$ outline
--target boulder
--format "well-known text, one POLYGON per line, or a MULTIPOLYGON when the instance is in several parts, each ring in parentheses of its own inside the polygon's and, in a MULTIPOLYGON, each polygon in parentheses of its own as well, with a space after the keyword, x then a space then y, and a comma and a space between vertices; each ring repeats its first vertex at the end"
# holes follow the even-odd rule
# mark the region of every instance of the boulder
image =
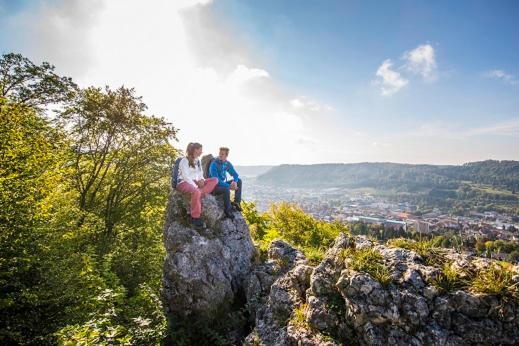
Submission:
POLYGON ((189 202, 184 195, 176 191, 172 191, 166 208, 163 239, 166 251, 164 267, 162 299, 167 313, 174 322, 195 326, 201 321, 209 325, 230 310, 244 304, 244 284, 251 270, 251 266, 255 256, 255 251, 247 224, 240 213, 235 213, 235 220, 224 218, 222 201, 211 195, 205 196, 202 200, 202 218, 208 226, 200 231, 190 227, 189 202))
POLYGON ((310 284, 310 277, 313 267, 307 264, 307 260, 303 253, 280 239, 272 241, 268 250, 268 258, 266 262, 255 267, 247 280, 246 296, 248 308, 253 319, 254 330, 246 337, 244 345, 335 345, 335 343, 326 340, 326 337, 309 329, 307 325, 297 320, 298 312, 302 312, 305 306, 306 291, 310 284))

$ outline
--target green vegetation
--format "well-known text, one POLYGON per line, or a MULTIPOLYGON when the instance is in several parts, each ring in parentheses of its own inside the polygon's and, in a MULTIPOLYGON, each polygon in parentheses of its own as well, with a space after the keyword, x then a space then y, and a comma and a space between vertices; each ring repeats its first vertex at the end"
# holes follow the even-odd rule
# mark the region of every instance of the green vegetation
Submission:
POLYGON ((511 279, 515 275, 511 264, 507 262, 495 262, 486 267, 480 267, 468 269, 462 269, 456 268, 453 262, 442 255, 442 249, 435 245, 434 241, 415 241, 404 239, 395 239, 388 242, 388 246, 398 247, 414 251, 423 257, 428 265, 441 269, 440 275, 432 280, 431 283, 445 292, 450 292, 460 289, 467 289, 475 293, 495 295, 501 298, 519 300, 519 285, 511 279))
POLYGON ((413 251, 423 257, 427 265, 436 266, 444 263, 444 259, 443 255, 444 251, 439 245, 438 239, 425 240, 417 241, 408 239, 400 238, 395 239, 390 239, 387 243, 388 246, 393 247, 397 247, 402 248, 413 251))
POLYGON ((507 260, 511 262, 519 262, 519 243, 514 241, 494 240, 494 241, 484 238, 480 238, 475 242, 474 247, 475 251, 480 255, 484 255, 490 258, 493 253, 506 254, 507 256, 507 260))
POLYGON ((305 303, 306 304, 302 304, 294 309, 292 315, 291 320, 290 318, 289 324, 300 327, 306 328, 308 325, 306 321, 306 319, 305 312, 307 308, 307 304, 305 303))
POLYGON ((348 261, 349 266, 352 270, 368 273, 376 280, 380 282, 383 286, 387 286, 391 280, 390 270, 384 262, 382 255, 375 249, 371 247, 357 249, 352 247, 343 250, 340 255, 342 259, 348 261))
POLYGON ((479 270, 471 281, 470 284, 470 288, 475 292, 495 295, 503 297, 510 297, 519 301, 519 285, 512 280, 513 272, 510 268, 510 264, 506 263, 495 263, 487 268, 479 270))
POLYGON ((159 297, 164 251, 162 243, 162 218, 169 188, 170 166, 178 153, 169 142, 176 140, 176 129, 162 118, 145 114, 146 107, 132 89, 122 87, 116 90, 92 88, 78 89, 70 79, 56 75, 52 65, 45 63, 38 66, 19 55, 7 54, 0 58, 0 314, 0 344, 132 344, 147 345, 160 343, 167 328, 159 297), (48 118, 48 104, 59 105, 59 112, 48 118))
POLYGON ((451 292, 464 287, 468 284, 460 272, 455 268, 451 262, 445 262, 443 266, 439 276, 432 280, 432 284, 437 287, 444 292, 451 292))
POLYGON ((257 211, 253 203, 244 203, 243 214, 247 221, 250 227, 252 237, 264 257, 271 241, 277 238, 285 240, 303 251, 311 263, 315 264, 320 262, 329 246, 340 232, 348 232, 347 226, 338 222, 330 223, 318 220, 307 214, 301 209, 295 205, 283 202, 278 204, 273 204, 268 212, 262 214, 257 211))
MULTIPOLYGON (((372 237, 378 240, 385 240, 394 238, 414 236, 416 235, 405 231, 402 227, 395 229, 391 227, 385 227, 384 225, 376 224, 369 224, 362 222, 350 222, 350 228, 352 235, 365 235, 369 237, 372 237)), ((417 237, 420 234, 416 234, 417 237)))

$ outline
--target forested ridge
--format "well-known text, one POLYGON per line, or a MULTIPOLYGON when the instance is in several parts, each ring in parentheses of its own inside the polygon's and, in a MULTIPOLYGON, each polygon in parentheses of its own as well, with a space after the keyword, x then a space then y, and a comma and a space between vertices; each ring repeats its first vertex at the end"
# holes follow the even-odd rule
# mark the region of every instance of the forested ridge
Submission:
POLYGON ((392 188, 397 187, 411 191, 422 188, 456 188, 464 181, 485 184, 513 191, 519 191, 519 161, 505 160, 488 160, 477 162, 472 162, 461 165, 432 165, 366 162, 362 163, 340 164, 286 165, 277 166, 259 176, 259 180, 265 182, 274 182, 278 184, 303 187, 315 187, 331 186, 392 188))
POLYGON ((424 209, 435 207, 441 207, 459 214, 471 210, 485 211, 492 210, 514 214, 519 213, 519 161, 505 160, 488 160, 477 162, 472 162, 461 165, 436 165, 365 162, 361 163, 341 164, 293 165, 282 165, 274 167, 257 178, 260 184, 274 184, 287 187, 312 188, 327 188, 368 189, 373 193, 380 194, 393 199, 418 204, 424 209))
POLYGON ((100 344, 105 343, 128 344, 157 344, 163 339, 166 323, 159 298, 164 252, 162 241, 163 214, 169 187, 170 166, 179 152, 171 145, 176 141, 177 129, 162 117, 146 114, 146 106, 131 88, 79 88, 71 79, 57 75, 52 65, 45 63, 38 65, 17 54, 5 54, 0 61, 0 344, 100 344))

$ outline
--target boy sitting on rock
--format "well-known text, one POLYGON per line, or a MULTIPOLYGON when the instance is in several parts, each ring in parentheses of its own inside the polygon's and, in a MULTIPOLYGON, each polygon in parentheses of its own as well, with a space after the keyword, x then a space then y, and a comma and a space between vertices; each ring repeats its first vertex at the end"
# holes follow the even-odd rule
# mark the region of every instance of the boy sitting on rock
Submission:
POLYGON ((213 194, 223 194, 225 213, 227 217, 234 219, 233 211, 242 211, 240 204, 241 202, 242 182, 232 164, 227 158, 229 153, 229 148, 221 147, 219 150, 219 155, 211 163, 209 167, 209 177, 214 177, 218 178, 218 183, 213 192, 213 194), (235 193, 234 198, 234 202, 231 203, 230 196, 230 192, 232 189, 235 193), (227 171, 232 177, 232 181, 228 181, 227 176, 227 171))

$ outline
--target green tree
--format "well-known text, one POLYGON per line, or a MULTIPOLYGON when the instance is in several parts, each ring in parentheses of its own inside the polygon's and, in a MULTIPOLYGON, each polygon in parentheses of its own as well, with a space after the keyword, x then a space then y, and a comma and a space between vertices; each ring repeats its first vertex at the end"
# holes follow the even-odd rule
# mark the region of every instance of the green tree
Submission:
POLYGON ((282 239, 294 245, 302 250, 310 261, 315 263, 322 259, 325 251, 337 236, 341 232, 348 232, 348 228, 343 224, 339 222, 327 222, 318 220, 304 212, 301 208, 293 204, 283 202, 278 204, 272 204, 268 212, 262 214, 258 213, 253 204, 245 204, 244 215, 252 231, 251 233, 255 242, 259 245, 260 250, 264 253, 267 249, 270 242, 276 238, 282 239))
POLYGON ((123 221, 126 226, 134 226, 144 224, 142 210, 156 205, 157 199, 163 201, 171 164, 177 154, 169 140, 176 140, 176 129, 162 118, 143 115, 146 105, 135 95, 134 90, 122 87, 114 91, 109 89, 89 88, 81 91, 72 105, 60 117, 60 122, 67 131, 72 147, 73 158, 71 162, 73 169, 72 180, 79 195, 78 205, 82 211, 93 213, 104 220, 104 228, 96 240, 105 245, 99 249, 105 254, 116 237, 116 226, 123 221))
POLYGON ((46 226, 49 219, 47 200, 59 182, 62 161, 59 136, 45 119, 28 107, 14 104, 9 104, 5 98, 0 98, 0 283, 1 289, 0 305, 2 318, 0 318, 0 343, 7 342, 23 343, 33 337, 36 329, 45 332, 48 324, 43 318, 50 307, 46 292, 39 290, 46 281, 45 270, 48 262, 43 259, 48 249, 48 230, 46 226))
POLYGON ((76 86, 70 78, 57 75, 54 71, 55 67, 46 62, 38 66, 20 54, 10 53, 3 55, 0 60, 0 96, 16 104, 30 106, 37 108, 51 104, 60 103, 69 100, 75 92, 76 86))
POLYGON ((56 76, 48 64, 37 66, 19 55, 5 55, 1 61, 0 91, 7 97, 0 97, 0 344, 87 344, 107 342, 138 344, 158 344, 165 333, 165 320, 158 296, 164 252, 162 244, 162 220, 169 184, 170 166, 177 154, 170 141, 176 140, 176 129, 162 118, 144 115, 146 107, 131 89, 122 88, 115 90, 90 88, 78 91, 70 80, 56 76), (64 111, 53 122, 45 117, 46 104, 64 102, 64 111))

